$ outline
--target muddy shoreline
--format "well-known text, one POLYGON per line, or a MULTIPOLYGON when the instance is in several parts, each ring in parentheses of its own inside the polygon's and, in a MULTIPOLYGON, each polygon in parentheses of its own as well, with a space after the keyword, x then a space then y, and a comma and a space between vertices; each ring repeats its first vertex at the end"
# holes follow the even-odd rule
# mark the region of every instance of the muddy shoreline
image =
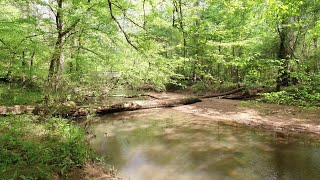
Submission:
POLYGON ((264 129, 273 131, 284 134, 284 135, 292 133, 307 133, 316 136, 320 139, 320 114, 319 110, 302 110, 301 108, 267 104, 262 103, 250 105, 245 105, 241 104, 241 101, 235 100, 213 99, 207 99, 195 104, 177 107, 174 108, 174 109, 187 113, 212 119, 213 120, 222 122, 226 124, 239 124, 255 128, 264 129))

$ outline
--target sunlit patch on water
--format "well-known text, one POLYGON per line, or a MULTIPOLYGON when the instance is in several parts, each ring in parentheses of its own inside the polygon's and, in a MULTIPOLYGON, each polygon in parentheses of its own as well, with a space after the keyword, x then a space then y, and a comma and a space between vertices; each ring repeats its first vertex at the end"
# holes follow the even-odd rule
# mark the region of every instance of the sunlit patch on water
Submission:
POLYGON ((212 120, 184 113, 171 109, 157 109, 122 113, 104 117, 92 127, 93 132, 97 137, 91 141, 91 145, 98 154, 106 156, 107 163, 113 165, 123 177, 133 180, 168 180, 181 180, 232 179, 320 179, 320 144, 310 138, 302 136, 292 136, 280 137, 276 134, 251 129, 237 126, 228 126, 212 120))

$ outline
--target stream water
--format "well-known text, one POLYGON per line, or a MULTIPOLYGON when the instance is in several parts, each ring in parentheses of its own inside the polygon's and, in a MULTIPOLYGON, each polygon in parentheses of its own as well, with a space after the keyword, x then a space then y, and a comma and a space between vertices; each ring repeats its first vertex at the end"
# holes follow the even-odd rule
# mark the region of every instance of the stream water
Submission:
POLYGON ((99 154, 104 156, 107 163, 115 167, 122 177, 132 180, 169 180, 246 179, 320 179, 320 143, 306 136, 290 136, 242 127, 226 125, 209 119, 180 112, 173 109, 155 109, 120 113, 99 118, 99 122, 93 123, 92 130, 97 137, 91 141, 92 148, 99 154))

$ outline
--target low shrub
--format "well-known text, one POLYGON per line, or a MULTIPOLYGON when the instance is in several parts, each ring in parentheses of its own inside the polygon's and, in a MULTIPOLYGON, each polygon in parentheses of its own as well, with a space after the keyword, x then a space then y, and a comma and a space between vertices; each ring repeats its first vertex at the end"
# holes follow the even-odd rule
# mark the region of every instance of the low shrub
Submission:
POLYGON ((9 116, 0 118, 0 173, 2 179, 51 179, 56 175, 63 175, 69 171, 71 167, 80 166, 86 162, 90 156, 91 152, 86 144, 83 129, 72 124, 65 120, 57 118, 50 118, 46 120, 39 121, 37 117, 24 115, 22 116, 9 116))
POLYGON ((282 91, 276 92, 266 93, 262 94, 262 101, 272 103, 290 105, 300 106, 309 107, 320 107, 320 90, 316 88, 318 87, 305 86, 301 86, 297 87, 291 87, 286 89, 282 91))

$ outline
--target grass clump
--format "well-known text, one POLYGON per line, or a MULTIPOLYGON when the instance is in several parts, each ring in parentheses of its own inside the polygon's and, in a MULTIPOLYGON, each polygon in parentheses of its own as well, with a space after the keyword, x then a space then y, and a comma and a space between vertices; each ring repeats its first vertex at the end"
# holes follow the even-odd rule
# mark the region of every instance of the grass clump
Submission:
POLYGON ((0 117, 0 174, 2 179, 51 179, 55 176, 59 175, 63 177, 72 167, 83 165, 89 158, 91 153, 85 141, 85 135, 83 129, 80 128, 65 120, 57 118, 50 118, 46 120, 38 121, 39 117, 27 115, 21 116, 14 116, 0 117))

